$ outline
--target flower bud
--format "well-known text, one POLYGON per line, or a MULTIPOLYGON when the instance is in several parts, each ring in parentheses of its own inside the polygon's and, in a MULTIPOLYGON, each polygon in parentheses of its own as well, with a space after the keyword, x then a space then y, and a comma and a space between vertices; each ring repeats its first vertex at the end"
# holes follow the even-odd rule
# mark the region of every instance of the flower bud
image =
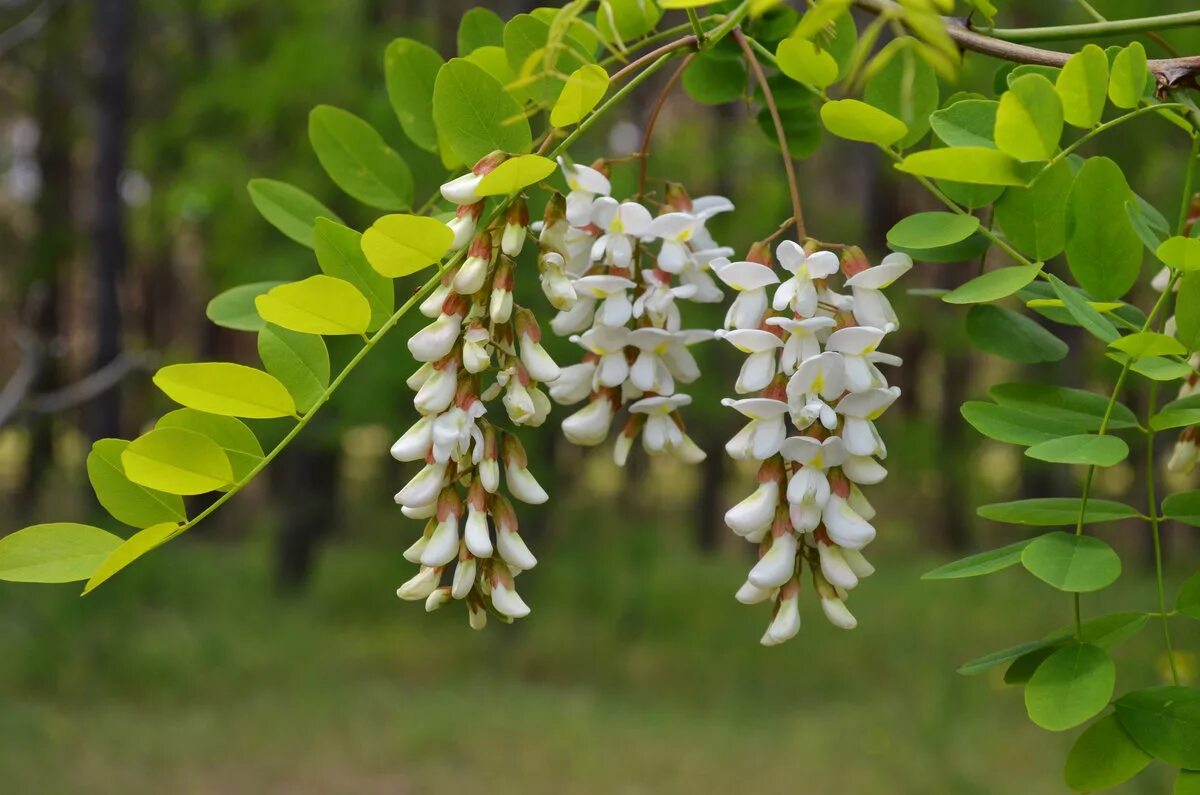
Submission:
POLYGON ((402 462, 421 460, 425 458, 432 445, 432 423, 430 418, 423 416, 400 437, 392 446, 390 452, 393 458, 402 462))
POLYGON ((422 601, 429 597, 437 587, 442 574, 442 568, 422 566, 418 573, 403 584, 397 590, 397 597, 407 601, 422 601))
POLYGON ((793 637, 798 633, 801 623, 798 605, 799 582, 793 577, 781 590, 773 618, 760 642, 764 645, 770 646, 780 644, 793 637))
POLYGON ((474 173, 468 173, 441 185, 440 192, 444 199, 458 205, 467 205, 476 203, 481 200, 476 191, 483 177, 474 173))
POLYGON ((502 234, 501 247, 502 252, 510 257, 517 257, 521 252, 525 243, 530 218, 528 208, 524 200, 519 198, 509 206, 506 213, 505 226, 502 234))
POLYGON ((451 589, 446 587, 439 587, 429 594, 425 602, 425 608, 426 612, 432 612, 439 608, 451 600, 451 589))
POLYGON ((483 213, 485 202, 481 200, 475 204, 461 205, 456 212, 456 216, 447 225, 455 235, 451 246, 452 250, 458 250, 466 246, 472 239, 475 233, 477 225, 483 213))
POLYGON ((491 582, 491 598, 493 606, 501 615, 511 618, 520 618, 529 614, 530 609, 515 589, 513 579, 507 567, 501 563, 494 564, 491 582))
POLYGON ((450 594, 454 599, 465 599, 474 586, 477 572, 477 559, 468 554, 460 557, 453 576, 450 594))
POLYGON ((395 496, 395 501, 400 504, 412 507, 426 505, 435 502, 442 487, 447 467, 446 463, 427 463, 395 496))
POLYGON ((434 321, 417 332, 408 340, 407 345, 414 358, 420 362, 432 362, 443 358, 452 350, 458 339, 462 323, 462 317, 456 314, 450 315, 443 313, 434 321))
POLYGON ((461 501, 453 488, 442 489, 438 502, 437 525, 430 536, 427 544, 421 555, 421 563, 426 566, 437 567, 444 566, 454 559, 457 554, 459 545, 459 517, 461 513, 461 501))
POLYGON ((504 439, 503 455, 504 459, 506 480, 509 490, 515 498, 529 504, 542 504, 548 500, 548 495, 527 468, 528 460, 524 449, 520 442, 513 435, 506 435, 504 439))
POLYGON ((471 295, 479 291, 485 283, 492 258, 492 248, 490 235, 485 230, 475 236, 469 248, 467 257, 457 270, 452 280, 451 285, 452 290, 461 295, 471 295))

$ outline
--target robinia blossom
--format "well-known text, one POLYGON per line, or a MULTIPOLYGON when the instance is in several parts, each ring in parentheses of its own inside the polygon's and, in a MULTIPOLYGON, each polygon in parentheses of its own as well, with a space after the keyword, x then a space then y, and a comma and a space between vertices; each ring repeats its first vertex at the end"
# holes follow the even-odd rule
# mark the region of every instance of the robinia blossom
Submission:
POLYGON ((833 252, 806 249, 791 241, 780 244, 775 253, 783 278, 773 269, 765 245, 755 245, 745 261, 712 263, 719 279, 739 293, 727 313, 721 337, 747 356, 734 387, 740 398, 722 401, 749 420, 726 446, 729 456, 759 462, 755 491, 727 511, 726 524, 738 535, 759 546, 759 558, 735 597, 746 605, 772 600, 774 613, 760 642, 774 646, 794 636, 801 628, 798 601, 805 564, 827 620, 847 630, 858 623, 845 604, 849 592, 874 571, 861 552, 875 537, 874 510, 859 487, 880 482, 888 474, 879 462, 888 452, 874 423, 898 397, 901 390, 889 385, 878 364, 899 365, 899 358, 878 351, 887 334, 899 328, 895 313, 882 291, 913 266, 906 254, 892 254, 872 268, 858 249, 849 248, 840 260, 833 252), (829 280, 840 272, 851 295, 835 292, 829 280))

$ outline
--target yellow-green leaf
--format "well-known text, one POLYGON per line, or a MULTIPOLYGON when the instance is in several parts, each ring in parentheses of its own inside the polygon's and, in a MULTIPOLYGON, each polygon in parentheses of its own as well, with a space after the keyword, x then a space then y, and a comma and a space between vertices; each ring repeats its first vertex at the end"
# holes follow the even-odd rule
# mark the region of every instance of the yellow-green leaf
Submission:
POLYGON ((233 480, 232 467, 223 449, 210 438, 194 431, 175 427, 155 429, 132 441, 122 454, 122 463, 127 476, 133 482, 171 494, 187 495, 200 494, 219 489, 231 484, 233 480))
POLYGON ((162 522, 174 522, 187 520, 183 500, 178 496, 146 488, 129 480, 124 472, 120 457, 130 442, 120 439, 100 439, 95 442, 87 457, 86 465, 89 481, 100 504, 118 521, 136 527, 142 527, 162 522))
POLYGON ((921 151, 905 157, 896 167, 899 171, 939 179, 944 179, 970 184, 1026 186, 1033 175, 1027 166, 1006 153, 986 147, 954 147, 921 151))
POLYGON ((1176 236, 1168 239, 1158 246, 1156 254, 1159 260, 1174 269, 1183 272, 1192 272, 1200 270, 1200 239, 1176 236))
POLYGON ((257 297, 254 304, 263 319, 278 326, 303 333, 325 335, 363 335, 371 322, 371 307, 366 297, 350 282, 325 275, 315 275, 301 281, 280 285, 257 297))
POLYGON ((1038 74, 1027 74, 1013 80, 1009 90, 1001 96, 997 114, 994 136, 997 148, 1021 161, 1041 161, 1050 159, 1057 150, 1063 126, 1063 110, 1061 101, 1052 84, 1046 77, 1038 74))
POLYGON ((368 261, 375 270, 385 276, 395 278, 411 274, 437 262, 449 251, 454 239, 454 233, 447 225, 433 218, 403 214, 393 214, 381 217, 362 235, 362 250, 368 261))
POLYGON ((776 57, 781 71, 789 77, 801 83, 823 89, 836 81, 839 71, 837 62, 830 54, 822 49, 814 42, 804 39, 786 38, 777 46, 776 57))
POLYGON ((240 364, 217 362, 172 365, 159 369, 152 381, 169 397, 182 405, 215 414, 248 418, 272 418, 296 415, 296 408, 292 397, 284 385, 268 373, 240 364))
POLYGON ((82 595, 86 595, 143 555, 156 548, 175 535, 179 528, 177 524, 166 522, 147 527, 126 540, 109 554, 92 574, 85 585, 82 595))
POLYGON ((829 101, 820 108, 820 116, 823 124, 831 133, 845 139, 867 142, 887 146, 903 138, 907 132, 907 127, 902 121, 879 109, 858 100, 850 99, 829 101))
POLYGON ((562 127, 574 124, 579 121, 596 107, 607 91, 609 84, 609 75, 605 69, 595 64, 587 64, 574 71, 569 77, 551 112, 550 121, 553 126, 562 127))
POLYGON ((1072 56, 1063 67, 1056 81, 1055 88, 1062 102, 1065 121, 1074 126, 1087 129, 1096 125, 1101 118, 1107 97, 1109 71, 1108 60, 1103 50, 1095 44, 1088 44, 1072 56))
POLYGON ((62 522, 33 525, 0 538, 0 580, 18 582, 59 583, 86 580, 108 555, 122 543, 121 538, 104 530, 89 525, 62 522))
POLYGON ((1110 73, 1108 92, 1113 104, 1120 108, 1131 109, 1137 107, 1144 95, 1148 74, 1146 54, 1143 45, 1135 40, 1128 46, 1120 50, 1113 60, 1110 73))
POLYGON ((252 430, 237 418, 212 414, 187 408, 183 408, 168 413, 157 421, 155 428, 177 427, 193 431, 208 437, 222 448, 229 459, 235 481, 239 481, 250 473, 264 458, 262 447, 252 430))
POLYGON ((556 167, 554 161, 538 155, 523 155, 510 158, 482 178, 475 192, 480 196, 506 195, 517 192, 528 186, 536 183, 552 174, 556 167))
POLYGON ((681 9, 696 8, 702 6, 711 4, 713 0, 659 0, 659 5, 664 9, 681 9))

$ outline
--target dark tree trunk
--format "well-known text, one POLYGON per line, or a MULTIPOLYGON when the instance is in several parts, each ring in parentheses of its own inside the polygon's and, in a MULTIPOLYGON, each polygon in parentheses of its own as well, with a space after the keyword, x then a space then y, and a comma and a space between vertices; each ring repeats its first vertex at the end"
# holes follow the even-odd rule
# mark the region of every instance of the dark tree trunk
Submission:
MULTIPOLYGON (((49 391, 60 385, 60 373, 53 347, 61 336, 59 304, 61 280, 74 248, 72 217, 71 109, 73 104, 68 89, 72 52, 70 10, 65 7, 52 16, 42 37, 37 72, 37 91, 35 115, 39 132, 36 159, 41 179, 41 189, 35 205, 36 229, 31 247, 30 261, 24 277, 26 319, 38 350, 29 353, 40 359, 39 371, 31 389, 34 394, 49 391)), ((30 449, 24 479, 19 488, 17 513, 27 517, 34 511, 41 483, 53 460, 54 416, 34 413, 30 419, 30 449)))
POLYGON ((276 504, 283 506, 275 549, 276 588, 282 593, 295 594, 302 593, 311 578, 319 548, 336 522, 340 463, 337 448, 317 445, 317 448, 299 438, 275 464, 271 482, 276 504))
MULTIPOLYGON (((93 29, 99 56, 96 92, 96 150, 93 237, 93 268, 95 299, 95 346, 92 365, 95 370, 117 358, 121 349, 120 279, 127 255, 119 181, 125 167, 129 108, 129 53, 134 12, 134 0, 94 0, 93 29)), ((88 407, 88 431, 92 438, 120 435, 121 391, 113 388, 100 396, 88 407)))

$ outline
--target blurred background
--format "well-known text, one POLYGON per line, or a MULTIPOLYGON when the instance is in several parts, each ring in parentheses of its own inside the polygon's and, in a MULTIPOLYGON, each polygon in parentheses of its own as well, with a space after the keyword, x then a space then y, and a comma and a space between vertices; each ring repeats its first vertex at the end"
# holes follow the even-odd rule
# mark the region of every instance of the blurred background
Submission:
MULTIPOLYGON (((967 679, 952 673, 962 661, 1069 624, 1071 600, 1015 570, 972 582, 921 583, 920 572, 974 549, 1021 539, 1025 531, 977 520, 973 506, 997 500, 1076 493, 1072 475, 981 439, 959 418, 958 404, 1015 377, 1084 386, 1112 381, 1090 339, 1059 327, 1074 353, 1056 366, 1022 368, 969 350, 959 311, 903 289, 956 286, 979 264, 920 265, 892 294, 904 327, 891 339, 905 396, 883 421, 892 478, 872 491, 880 537, 869 552, 879 571, 852 595, 861 628, 849 634, 829 627, 807 599, 801 636, 780 649, 757 645, 770 612, 733 601, 753 551, 723 527, 722 512, 750 490, 754 474, 731 465, 721 446, 741 423, 718 400, 730 392, 741 356, 718 345, 705 348, 688 429, 711 454, 698 468, 636 455, 623 471, 611 465, 610 446, 584 451, 566 444, 553 421, 525 439, 551 503, 522 513, 523 531, 542 564, 520 581, 532 618, 471 633, 457 608, 430 614, 391 595, 413 568, 399 556, 421 530, 392 504, 391 495, 413 473, 387 456, 388 444, 413 421, 404 338, 422 319, 391 335, 266 474, 210 520, 81 601, 77 586, 0 586, 0 790, 15 793, 307 793, 548 792, 1058 793, 1069 737, 1047 735, 1026 720, 1019 688, 1006 689, 998 673, 967 679)), ((397 35, 423 39, 450 56, 460 15, 477 3, 508 17, 537 3, 452 0, 0 0, 0 534, 40 520, 107 521, 89 490, 83 461, 94 438, 132 437, 170 406, 148 378, 160 363, 209 358, 256 363, 254 336, 218 329, 203 318, 207 300, 230 285, 313 274, 314 259, 258 217, 244 187, 256 175, 287 180, 311 192, 360 229, 373 219, 327 180, 306 140, 306 113, 319 102, 342 106, 370 120, 415 169, 420 197, 437 188, 440 165, 405 140, 383 91, 382 48, 397 35)), ((698 106, 677 89, 656 130, 650 173, 733 198, 739 210, 712 223, 718 239, 742 251, 789 213, 779 156, 744 104, 698 106)), ((875 260, 885 253, 884 232, 904 214, 934 207, 869 147, 829 139, 799 167, 811 233, 825 240, 860 243, 875 260)), ((1147 117, 1124 126, 1090 150, 1119 158, 1135 189, 1173 219, 1178 206, 1185 136, 1147 117)), ((1101 530, 1128 562, 1119 584, 1084 603, 1086 613, 1153 605, 1149 532, 1133 523, 1101 530)), ((634 152, 663 72, 575 150, 578 160, 634 152)), ((1121 691, 1163 676, 1158 634, 1148 630, 1118 649, 1121 691)), ((1000 2, 1004 27, 1088 21, 1074 0, 1000 2)), ((1141 475, 1127 465, 1103 471, 1098 494, 1144 505, 1141 475)), ((1096 0, 1099 12, 1118 18, 1190 9, 1191 0, 1096 0)), ((1166 528, 1172 590, 1196 565, 1196 544, 1179 526, 1166 528)), ((990 86, 998 64, 970 56, 957 90, 990 86)), ((1179 624, 1184 672, 1194 681, 1198 632, 1179 624)), ((1152 769, 1119 792, 1166 792, 1166 771, 1152 769)), ((1171 31, 1166 38, 1183 52, 1200 52, 1200 31, 1171 31)), ((617 191, 632 187, 632 169, 616 168, 617 191)), ((551 350, 565 363, 579 356, 564 342, 551 350)))

